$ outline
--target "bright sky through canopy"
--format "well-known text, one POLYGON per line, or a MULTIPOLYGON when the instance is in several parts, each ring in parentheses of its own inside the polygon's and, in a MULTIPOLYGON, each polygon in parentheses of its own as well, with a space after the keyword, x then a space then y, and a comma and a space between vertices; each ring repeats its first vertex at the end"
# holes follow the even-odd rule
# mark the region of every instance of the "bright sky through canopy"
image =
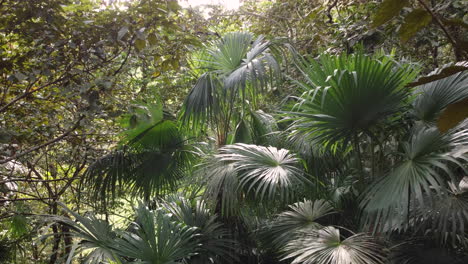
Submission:
POLYGON ((191 6, 193 7, 203 5, 219 5, 223 6, 227 9, 235 9, 239 8, 240 2, 239 0, 179 0, 180 5, 185 7, 187 6, 191 6))

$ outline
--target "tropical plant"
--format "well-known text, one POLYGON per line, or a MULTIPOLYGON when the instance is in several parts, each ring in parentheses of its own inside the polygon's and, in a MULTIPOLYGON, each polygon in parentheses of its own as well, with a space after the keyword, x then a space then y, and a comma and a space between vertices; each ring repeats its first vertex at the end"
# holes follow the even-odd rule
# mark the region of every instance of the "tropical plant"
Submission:
MULTIPOLYGON (((412 82, 418 70, 415 65, 396 62, 395 57, 378 54, 371 56, 358 53, 350 55, 323 55, 316 59, 295 58, 302 77, 291 81, 304 92, 290 108, 278 116, 283 119, 277 125, 273 116, 252 108, 232 108, 234 114, 249 116, 249 120, 241 118, 227 143, 234 143, 211 149, 207 143, 202 149, 185 143, 184 129, 169 117, 164 118, 160 109, 142 108, 126 119, 130 126, 117 150, 125 162, 108 163, 103 177, 89 176, 84 183, 91 183, 94 191, 104 195, 118 188, 113 182, 132 187, 133 193, 144 196, 146 205, 137 209, 134 223, 124 230, 112 228, 108 223, 95 217, 82 217, 73 213, 78 223, 68 220, 57 220, 72 228, 72 233, 82 241, 72 251, 86 254, 86 261, 134 263, 221 263, 281 263, 348 264, 411 263, 417 254, 408 254, 401 245, 412 245, 423 253, 430 247, 440 247, 440 258, 447 260, 444 252, 454 253, 454 259, 463 258, 467 244, 468 204, 465 190, 456 184, 465 176, 468 144, 468 118, 444 132, 435 125, 450 106, 465 101, 468 95, 463 92, 467 78, 463 72, 412 88, 412 82), (158 166, 161 155, 151 156, 150 151, 167 155, 168 166, 158 166), (171 188, 181 180, 195 188, 186 190, 171 188), (149 172, 139 175, 140 158, 147 162, 149 172), (192 156, 203 157, 202 163, 193 162, 192 156), (182 173, 171 173, 171 167, 182 173), (233 142, 254 142, 260 145, 233 142), (184 142, 181 146, 172 142, 184 142), (148 198, 156 194, 154 201, 148 198), (165 192, 173 194, 162 197, 165 192)), ((223 86, 216 88, 235 87, 223 81, 223 86)), ((246 90, 253 89, 250 83, 245 85, 246 90)), ((195 118, 209 118, 203 114, 195 118)))
POLYGON ((428 202, 426 196, 434 192, 440 194, 446 187, 444 179, 456 178, 453 174, 454 166, 463 168, 463 164, 456 160, 458 155, 465 155, 454 150, 461 149, 464 153, 468 144, 468 121, 466 121, 450 131, 446 134, 441 134, 435 127, 429 128, 422 128, 416 127, 412 133, 410 141, 402 144, 401 162, 390 172, 388 176, 383 177, 368 189, 367 193, 362 202, 363 206, 367 212, 372 213, 373 219, 381 223, 380 228, 397 228, 409 218, 410 202, 416 202, 421 206, 428 202))
POLYGON ((322 200, 311 201, 309 200, 305 200, 302 202, 298 202, 289 206, 289 210, 280 213, 270 224, 263 228, 263 232, 265 239, 274 246, 280 248, 288 243, 292 240, 298 238, 303 231, 316 229, 317 230, 324 227, 317 222, 317 220, 333 213, 333 209, 329 202, 322 200))
POLYGON ((99 159, 89 166, 83 179, 83 184, 88 185, 96 199, 104 202, 116 196, 122 188, 130 189, 132 193, 141 195, 147 199, 153 195, 160 194, 175 187, 177 182, 187 174, 195 157, 194 152, 190 151, 190 147, 187 143, 175 120, 165 116, 160 106, 156 104, 140 104, 135 105, 133 112, 122 120, 127 128, 117 148, 113 151, 99 159))
POLYGON ((303 232, 302 236, 289 242, 285 247, 286 254, 284 259, 293 258, 292 264, 302 263, 307 264, 319 263, 342 264, 354 263, 357 264, 383 264, 385 259, 385 255, 380 244, 375 241, 375 238, 362 233, 353 235, 344 239, 340 236, 340 230, 334 227, 328 226, 321 229, 315 230, 311 230, 303 232))
POLYGON ((391 116, 403 110, 404 105, 408 98, 409 92, 404 86, 410 82, 417 76, 417 70, 409 65, 395 63, 391 56, 374 55, 370 56, 359 53, 351 55, 342 54, 337 56, 322 54, 317 61, 313 59, 306 59, 299 57, 297 61, 299 69, 303 73, 304 81, 294 81, 304 91, 297 103, 288 114, 293 117, 293 122, 289 129, 293 133, 301 133, 319 145, 331 148, 344 147, 353 142, 357 152, 359 141, 359 136, 363 134, 372 135, 374 127, 381 124, 391 116))
POLYGON ((205 127, 207 123, 213 127, 217 137, 218 145, 222 146, 227 142, 227 138, 232 129, 231 120, 243 120, 245 114, 251 109, 256 109, 258 105, 259 94, 269 88, 274 88, 272 81, 279 78, 279 64, 272 50, 272 43, 261 36, 255 39, 252 34, 245 32, 235 32, 227 34, 213 43, 201 57, 198 71, 205 71, 199 78, 185 100, 183 108, 182 120, 191 127, 205 127))
POLYGON ((412 112, 418 120, 428 125, 437 125, 440 130, 444 132, 463 120, 465 111, 463 106, 467 103, 463 101, 468 97, 468 71, 465 71, 448 76, 448 77, 421 85, 416 88, 413 93, 417 96, 412 104, 412 112), (460 107, 455 108, 455 110, 445 114, 444 110, 453 105, 455 105, 460 102, 460 107))
POLYGON ((230 262, 236 260, 236 256, 231 254, 236 245, 234 240, 231 239, 228 231, 219 220, 217 214, 212 214, 205 201, 201 200, 189 200, 183 197, 177 196, 171 196, 158 203, 160 208, 163 208, 169 212, 174 220, 183 223, 187 226, 197 228, 198 235, 197 240, 199 244, 198 254, 191 257, 189 262, 194 264, 198 263, 202 264, 209 263, 216 263, 220 260, 230 262))
POLYGON ((234 246, 233 241, 229 239, 229 235, 218 221, 216 215, 211 214, 203 201, 196 202, 196 206, 192 207, 191 202, 183 198, 170 198, 157 203, 156 209, 152 210, 142 204, 135 210, 135 219, 126 230, 113 228, 109 223, 93 215, 83 216, 66 209, 76 220, 64 217, 51 217, 54 221, 70 227, 72 234, 79 239, 72 249, 66 263, 71 263, 72 257, 78 254, 84 254, 83 263, 177 263, 181 261, 192 263, 218 263, 222 261, 232 262, 233 257, 228 254, 234 246))
POLYGON ((207 194, 210 199, 218 200, 218 196, 221 195, 221 200, 222 208, 228 213, 235 209, 231 207, 239 204, 239 199, 251 197, 257 201, 286 203, 294 198, 295 194, 309 182, 300 166, 299 160, 294 155, 285 149, 278 149, 274 147, 268 147, 238 143, 232 145, 228 145, 220 149, 218 154, 213 157, 207 178, 207 194))

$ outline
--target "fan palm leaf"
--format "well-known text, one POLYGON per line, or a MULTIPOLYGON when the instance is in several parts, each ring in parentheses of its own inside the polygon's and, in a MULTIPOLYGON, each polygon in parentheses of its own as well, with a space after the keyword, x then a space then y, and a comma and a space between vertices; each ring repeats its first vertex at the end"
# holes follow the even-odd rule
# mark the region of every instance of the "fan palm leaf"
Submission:
POLYGON ((270 202, 277 201, 282 203, 290 201, 295 195, 297 190, 304 188, 309 181, 301 168, 299 159, 287 150, 248 144, 239 143, 231 145, 228 145, 219 149, 219 154, 215 155, 209 166, 207 178, 207 195, 212 199, 221 200, 225 212, 233 212, 233 206, 239 206, 239 201, 242 197, 251 196, 258 201, 270 202))
POLYGON ((171 196, 161 202, 160 207, 165 209, 172 214, 174 219, 179 222, 183 223, 188 226, 197 228, 197 241, 199 245, 198 252, 200 253, 190 259, 190 263, 209 263, 232 262, 236 258, 231 254, 235 247, 234 241, 228 237, 230 237, 229 233, 218 220, 216 215, 211 213, 206 204, 203 200, 191 201, 182 197, 171 196))
POLYGON ((355 234, 347 238, 342 240, 339 229, 329 226, 316 230, 312 230, 304 232, 302 237, 292 240, 285 246, 284 250, 286 253, 284 259, 292 259, 292 264, 352 264, 383 264, 385 260, 385 255, 380 244, 376 242, 374 238, 365 234, 355 234))
POLYGON ((340 143, 346 144, 350 142, 352 138, 360 133, 368 133, 375 125, 384 121, 391 115, 401 110, 408 98, 409 90, 404 86, 415 78, 417 71, 408 65, 399 65, 389 57, 377 56, 372 57, 357 53, 359 54, 333 56, 325 54, 321 55, 318 60, 299 58, 298 63, 299 70, 303 73, 304 81, 294 81, 304 91, 298 102, 288 114, 293 121, 289 131, 293 133, 301 133, 324 146, 335 146, 340 143))
POLYGON ((429 234, 436 238, 441 245, 445 245, 449 244, 455 248, 460 245, 466 248, 468 245, 468 235, 467 231, 468 223, 468 193, 462 190, 452 182, 450 182, 448 188, 439 195, 437 195, 427 198, 432 200, 432 204, 417 208, 415 214, 417 229, 424 231, 425 235, 429 234))
POLYGON ((164 213, 160 210, 151 211, 141 205, 136 212, 136 220, 132 227, 132 232, 121 232, 120 236, 114 243, 114 250, 118 255, 135 260, 128 263, 152 264, 153 263, 174 263, 190 257, 197 253, 198 244, 196 239, 196 228, 187 226, 181 223, 172 221, 170 216, 164 213))
POLYGON ((319 229, 323 227, 317 221, 317 220, 333 213, 333 207, 326 200, 317 200, 313 201, 304 199, 304 201, 295 203, 289 206, 289 210, 280 213, 270 225, 262 231, 263 235, 276 247, 284 246, 291 240, 300 235, 301 231, 313 229, 319 229))
POLYGON ((250 33, 242 32, 227 33, 223 38, 216 41, 208 48, 200 64, 207 71, 200 76, 197 82, 184 101, 182 112, 182 119, 186 125, 190 123, 193 127, 203 126, 210 123, 219 133, 218 138, 220 145, 224 145, 227 135, 230 130, 230 123, 236 104, 245 107, 248 100, 251 106, 255 107, 258 96, 274 80, 279 79, 279 65, 274 55, 270 52, 271 42, 267 41, 261 36, 256 39, 250 33))
POLYGON ((286 201, 292 197, 294 190, 308 182, 299 166, 299 159, 285 149, 278 149, 274 147, 268 147, 238 143, 239 144, 229 145, 221 148, 217 157, 220 162, 232 164, 239 180, 239 187, 247 194, 253 191, 255 195, 259 200, 268 199, 273 199, 279 195, 280 199, 286 201))
POLYGON ((415 128, 409 142, 403 143, 402 159, 399 165, 385 177, 378 179, 376 183, 369 187, 360 204, 367 213, 367 224, 380 223, 373 227, 379 229, 400 228, 404 220, 409 218, 408 213, 412 200, 422 206, 429 201, 424 196, 434 193, 440 194, 446 179, 453 177, 453 167, 463 168, 463 164, 459 160, 466 161, 464 154, 467 150, 468 142, 468 118, 458 126, 445 134, 441 134, 436 128, 415 128))
POLYGON ((113 250, 114 241, 117 239, 118 235, 109 223, 103 220, 98 218, 94 215, 89 215, 86 217, 80 215, 68 209, 64 206, 65 210, 77 220, 75 221, 66 217, 53 216, 48 220, 68 226, 72 235, 80 240, 80 243, 74 246, 70 251, 71 256, 69 256, 66 264, 71 263, 71 257, 83 253, 87 256, 84 258, 83 263, 88 264, 99 264, 111 261, 121 262, 121 259, 117 256, 113 250))
POLYGON ((146 120, 140 120, 138 125, 125 131, 119 146, 113 151, 99 159, 89 166, 82 180, 82 184, 87 185, 96 199, 105 202, 115 197, 124 188, 136 194, 146 197, 162 193, 173 188, 176 184, 190 169, 194 157, 175 121, 163 119, 162 111, 153 111, 148 113, 146 120))
POLYGON ((53 217, 53 221, 69 226, 73 236, 79 239, 79 242, 70 253, 67 263, 71 263, 72 257, 78 254, 82 254, 86 255, 82 263, 90 264, 113 263, 133 263, 148 264, 159 263, 163 264, 176 263, 185 259, 189 259, 198 253, 199 246, 197 238, 197 227, 191 227, 179 222, 173 220, 171 216, 159 209, 151 211, 147 207, 140 205, 136 210, 136 221, 126 230, 113 229, 109 223, 92 215, 84 217, 67 209, 67 211, 75 217, 76 221, 63 217, 53 217))
POLYGON ((434 124, 444 109, 450 105, 459 102, 468 98, 468 72, 464 71, 452 75, 448 77, 419 86, 413 92, 416 97, 413 103, 413 107, 412 111, 413 115, 417 117, 417 119, 429 125, 434 124))

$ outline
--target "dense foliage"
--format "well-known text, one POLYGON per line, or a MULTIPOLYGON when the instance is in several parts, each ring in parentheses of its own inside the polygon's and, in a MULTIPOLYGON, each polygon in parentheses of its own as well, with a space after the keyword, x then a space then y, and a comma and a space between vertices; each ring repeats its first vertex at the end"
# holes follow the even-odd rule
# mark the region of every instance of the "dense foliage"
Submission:
POLYGON ((176 0, 103 1, 99 0, 0 0, 0 74, 0 263, 288 263, 335 264, 422 263, 468 263, 468 51, 468 7, 463 0, 374 0, 370 1, 326 0, 244 1, 238 10, 226 10, 219 6, 181 7, 176 0))

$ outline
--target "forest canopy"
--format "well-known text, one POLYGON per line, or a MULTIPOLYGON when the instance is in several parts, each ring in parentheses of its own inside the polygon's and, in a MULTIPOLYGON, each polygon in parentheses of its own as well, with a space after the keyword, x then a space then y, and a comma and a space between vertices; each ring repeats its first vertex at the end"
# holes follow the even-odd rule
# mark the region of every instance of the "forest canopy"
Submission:
POLYGON ((264 263, 317 264, 468 263, 468 2, 461 0, 281 0, 207 1, 173 0, 0 0, 0 263, 87 263, 91 264, 144 263, 158 264, 181 263, 264 263))

